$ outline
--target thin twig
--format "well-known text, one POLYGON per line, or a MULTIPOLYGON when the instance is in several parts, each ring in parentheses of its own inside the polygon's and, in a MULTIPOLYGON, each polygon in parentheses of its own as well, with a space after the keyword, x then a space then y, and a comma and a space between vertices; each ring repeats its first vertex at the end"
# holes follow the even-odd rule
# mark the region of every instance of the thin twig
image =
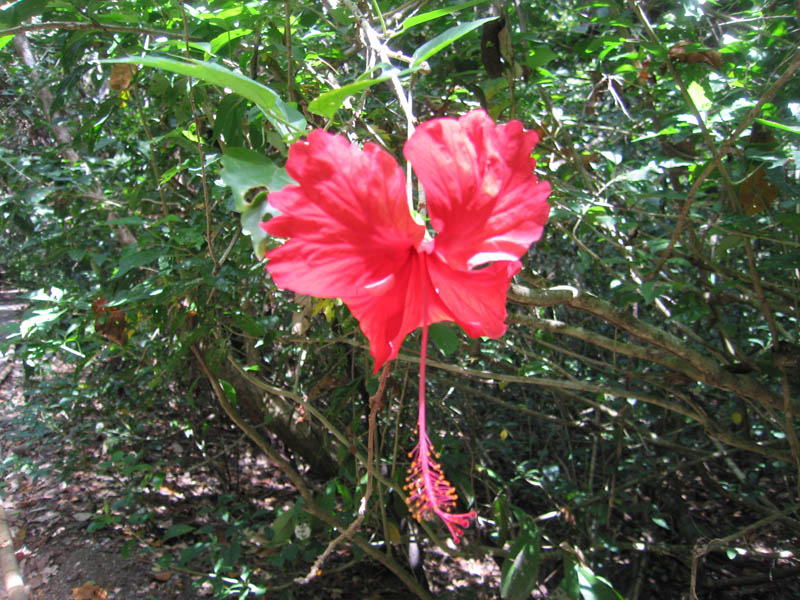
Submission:
MULTIPOLYGON (((145 135, 148 140, 148 159, 157 187, 160 196, 162 212, 162 217, 168 216, 166 196, 162 182, 159 168, 155 159, 154 145, 153 138, 147 125, 141 102, 140 103, 138 92, 135 86, 131 86, 130 88, 145 135)), ((128 65, 128 68, 132 69, 133 65, 128 65)))
MULTIPOLYGON (((190 347, 200 367, 210 384, 220 405, 228 416, 269 458, 284 474, 304 499, 306 510, 339 531, 347 531, 347 527, 335 516, 324 509, 315 501, 313 495, 300 474, 285 460, 279 454, 261 434, 240 415, 225 395, 218 380, 208 367, 199 349, 193 343, 190 347)), ((384 565, 401 580, 415 595, 424 600, 429 600, 430 596, 411 575, 391 557, 379 551, 358 535, 352 534, 348 539, 370 557, 384 565)))
POLYGON ((699 559, 713 550, 728 547, 731 543, 748 534, 772 522, 800 509, 800 504, 795 504, 785 509, 779 511, 757 521, 725 537, 713 539, 706 543, 698 542, 693 549, 692 556, 690 583, 690 598, 694 600, 698 599, 696 588, 698 567, 699 559))
POLYGON ((307 584, 321 572, 321 568, 327 558, 339 544, 346 538, 351 538, 360 527, 366 515, 368 502, 372 493, 374 465, 374 445, 376 421, 376 416, 382 405, 382 398, 391 363, 387 363, 384 367, 380 376, 378 390, 370 399, 370 410, 368 422, 368 454, 366 467, 367 471, 367 484, 365 492, 360 501, 357 517, 340 535, 330 542, 326 548, 316 559, 305 577, 294 579, 297 584, 307 584))
POLYGON ((284 36, 287 55, 287 98, 289 102, 293 102, 294 97, 293 74, 293 61, 292 50, 291 27, 291 0, 285 0, 285 13, 284 36))
MULTIPOLYGON (((0 36, 14 35, 25 32, 55 29, 72 31, 77 30, 103 31, 114 33, 127 33, 141 35, 148 35, 156 37, 181 38, 183 34, 177 31, 152 29, 101 24, 97 23, 71 22, 55 21, 57 22, 35 23, 24 24, 0 30, 0 36)), ((190 38, 195 42, 199 38, 190 38)))
MULTIPOLYGON (((213 248, 213 243, 211 231, 211 212, 208 187, 205 164, 205 155, 203 145, 203 139, 199 114, 197 108, 193 91, 193 78, 189 77, 189 97, 195 125, 195 134, 200 162, 204 209, 206 220, 206 240, 210 257, 214 265, 212 275, 215 275, 220 266, 215 255, 213 248)), ((182 17, 186 58, 190 59, 190 49, 186 16, 183 0, 179 0, 179 4, 182 17)))

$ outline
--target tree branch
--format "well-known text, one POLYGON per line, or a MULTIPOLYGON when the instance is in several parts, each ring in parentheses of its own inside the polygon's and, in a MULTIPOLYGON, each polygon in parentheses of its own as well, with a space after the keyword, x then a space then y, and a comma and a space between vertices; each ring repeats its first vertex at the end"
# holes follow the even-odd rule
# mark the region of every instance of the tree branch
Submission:
MULTIPOLYGON (((95 23, 75 22, 47 22, 45 23, 32 23, 24 24, 9 28, 0 30, 0 36, 12 35, 32 31, 50 30, 54 29, 63 30, 80 30, 101 31, 115 33, 125 33, 182 39, 183 35, 180 31, 159 30, 111 25, 103 25, 95 23)), ((192 38, 193 41, 198 41, 200 38, 192 38)))

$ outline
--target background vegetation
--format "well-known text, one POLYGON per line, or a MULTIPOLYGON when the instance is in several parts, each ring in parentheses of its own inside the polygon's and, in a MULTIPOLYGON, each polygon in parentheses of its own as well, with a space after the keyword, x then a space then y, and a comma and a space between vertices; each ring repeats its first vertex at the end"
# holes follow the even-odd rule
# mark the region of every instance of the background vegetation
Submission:
MULTIPOLYGON (((259 258, 272 241, 256 227, 268 210, 265 191, 284 186, 287 146, 312 127, 324 127, 362 143, 376 141, 400 158, 407 132, 406 101, 417 121, 484 108, 500 122, 516 118, 542 136, 536 151, 539 175, 553 185, 551 220, 509 294, 509 331, 502 339, 472 339, 446 324, 431 331, 439 353, 430 357, 428 398, 445 472, 480 518, 457 549, 447 545, 439 523, 410 524, 400 495, 413 437, 418 335, 411 336, 391 372, 377 421, 373 469, 378 477, 363 522, 344 544, 356 560, 380 561, 421 598, 429 595, 432 556, 492 558, 503 568, 495 595, 585 598, 795 596, 782 578, 797 574, 800 356, 800 214, 798 206, 800 95, 797 5, 787 1, 581 2, 322 2, 106 0, 22 0, 0 11, 0 254, 4 280, 28 290, 29 309, 12 339, 26 368, 36 435, 52 431, 76 451, 75 464, 88 439, 103 439, 99 466, 120 479, 119 495, 101 506, 90 527, 127 527, 132 553, 178 537, 184 543, 158 555, 162 565, 194 572, 219 595, 303 594, 292 585, 355 518, 366 486, 369 398, 377 388, 364 338, 341 302, 300 297, 274 288, 259 258), (180 488, 182 472, 170 448, 179 439, 204 459, 212 493, 189 506, 166 532, 156 528, 152 497, 164 485, 180 488), (242 457, 256 450, 271 459, 249 467, 261 487, 243 475, 242 457), (51 374, 54 356, 70 369, 51 374)), ((22 459, 6 461, 5 469, 36 469, 22 459)))

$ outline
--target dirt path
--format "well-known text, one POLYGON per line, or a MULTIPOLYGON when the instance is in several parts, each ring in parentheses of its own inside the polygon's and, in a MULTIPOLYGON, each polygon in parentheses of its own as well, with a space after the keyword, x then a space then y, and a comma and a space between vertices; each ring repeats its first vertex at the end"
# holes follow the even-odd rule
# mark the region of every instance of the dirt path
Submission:
MULTIPOLYGON (((32 402, 23 395, 23 370, 11 349, 0 357, 0 467, 4 476, 2 502, 21 575, 31 600, 150 600, 200 597, 198 591, 193 589, 188 578, 170 573, 165 581, 160 581, 151 561, 143 557, 122 558, 121 549, 124 539, 113 531, 106 530, 90 533, 86 527, 95 510, 93 494, 97 489, 94 482, 88 481, 92 474, 86 472, 87 484, 63 481, 56 466, 63 463, 59 455, 63 450, 55 437, 38 427, 31 408, 32 402)), ((14 290, 2 290, 0 294, 0 329, 7 323, 18 321, 24 309, 14 290)), ((3 584, 0 599, 9 598, 3 584)))

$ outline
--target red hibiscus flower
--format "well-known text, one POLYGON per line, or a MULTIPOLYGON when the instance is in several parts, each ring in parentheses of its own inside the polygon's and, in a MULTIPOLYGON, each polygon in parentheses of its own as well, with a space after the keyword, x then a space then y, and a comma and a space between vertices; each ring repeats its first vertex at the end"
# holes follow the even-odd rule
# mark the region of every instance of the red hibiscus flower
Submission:
POLYGON ((288 240, 267 254, 269 271, 277 286, 311 296, 341 298, 357 319, 369 342, 376 373, 386 361, 396 358, 405 337, 416 328, 423 327, 420 374, 419 438, 406 488, 410 493, 409 506, 417 519, 436 515, 443 519, 456 543, 475 513, 452 514, 456 493, 443 475, 426 432, 424 383, 428 324, 443 321, 455 321, 471 336, 499 337, 506 331, 506 295, 511 279, 521 268, 519 259, 540 236, 549 213, 550 186, 533 175, 535 162, 530 155, 539 137, 516 121, 497 126, 484 111, 476 110, 458 119, 441 118, 422 123, 404 146, 404 153, 422 185, 434 237, 411 214, 407 200, 404 174, 392 156, 371 142, 360 149, 342 137, 316 130, 290 148, 286 171, 298 183, 269 194, 269 203, 282 214, 261 225, 268 234, 288 240))

